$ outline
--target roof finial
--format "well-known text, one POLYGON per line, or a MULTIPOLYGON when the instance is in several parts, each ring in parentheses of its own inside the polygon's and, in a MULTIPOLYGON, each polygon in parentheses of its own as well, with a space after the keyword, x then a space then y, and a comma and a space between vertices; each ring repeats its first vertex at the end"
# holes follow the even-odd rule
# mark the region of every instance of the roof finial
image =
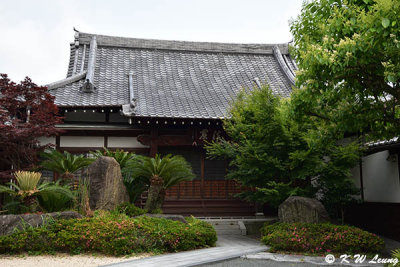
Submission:
POLYGON ((79 45, 79 32, 74 26, 73 29, 75 32, 74 36, 75 40, 75 47, 78 47, 79 45))
POLYGON ((261 89, 262 86, 261 85, 260 81, 258 77, 255 77, 253 80, 259 89, 261 89))
POLYGON ((83 84, 81 88, 83 92, 89 93, 93 92, 96 88, 93 83, 94 83, 94 75, 96 58, 97 48, 96 36, 93 36, 90 43, 89 54, 88 65, 87 69, 86 80, 84 84, 83 84))

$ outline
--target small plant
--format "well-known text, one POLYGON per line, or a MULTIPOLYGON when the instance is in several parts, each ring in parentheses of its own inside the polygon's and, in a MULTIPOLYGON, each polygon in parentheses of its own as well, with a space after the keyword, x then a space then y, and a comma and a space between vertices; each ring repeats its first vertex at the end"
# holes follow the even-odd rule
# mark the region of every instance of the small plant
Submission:
POLYGON ((93 212, 90 207, 89 200, 89 189, 90 191, 89 183, 88 179, 82 178, 80 178, 77 190, 74 191, 76 198, 75 196, 75 201, 74 205, 76 210, 80 213, 86 216, 92 216, 93 212))
POLYGON ((146 213, 147 213, 147 211, 138 207, 131 203, 123 203, 119 205, 118 205, 116 209, 119 213, 121 213, 125 214, 130 217, 134 217, 142 215, 146 213))
POLYGON ((392 253, 392 257, 395 262, 389 264, 388 266, 391 267, 399 266, 400 258, 400 247, 399 249, 393 250, 392 253))
POLYGON ((265 225, 262 229, 262 240, 266 245, 271 246, 271 251, 281 251, 307 253, 322 255, 326 253, 351 254, 358 254, 362 253, 366 254, 379 253, 384 249, 384 241, 376 235, 363 230, 356 227, 344 225, 336 225, 328 223, 320 224, 298 223, 276 223, 271 225, 265 225))
POLYGON ((61 186, 57 183, 38 183, 42 174, 35 172, 20 171, 14 173, 17 183, 10 182, 7 186, 0 185, 0 193, 5 193, 9 195, 13 201, 17 201, 28 207, 31 212, 37 211, 40 207, 38 200, 39 196, 43 202, 48 202, 52 196, 56 195, 67 198, 72 200, 74 197, 71 191, 66 187, 61 186))
POLYGON ((14 173, 14 175, 21 191, 26 192, 31 190, 35 188, 40 180, 41 176, 41 173, 35 172, 22 171, 18 171, 14 173))
POLYGON ((158 208, 160 209, 155 209, 151 211, 151 214, 163 214, 163 213, 162 209, 158 208))

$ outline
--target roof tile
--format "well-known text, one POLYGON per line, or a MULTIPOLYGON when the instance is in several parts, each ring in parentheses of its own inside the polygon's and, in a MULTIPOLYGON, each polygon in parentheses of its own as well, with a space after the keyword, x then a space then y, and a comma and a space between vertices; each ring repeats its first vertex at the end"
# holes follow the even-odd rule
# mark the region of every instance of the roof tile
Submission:
MULTIPOLYGON (((253 79, 258 77, 261 83, 268 83, 273 92, 287 98, 291 92, 291 84, 272 53, 262 53, 262 45, 254 46, 223 44, 184 42, 179 42, 154 40, 128 39, 137 41, 127 41, 118 37, 114 39, 97 36, 98 46, 95 67, 94 84, 97 89, 92 93, 84 93, 79 90, 84 80, 77 81, 50 91, 56 98, 55 103, 62 107, 82 107, 119 106, 130 103, 128 73, 133 71, 133 87, 136 100, 135 116, 179 117, 186 118, 209 118, 226 117, 230 103, 242 88, 252 89, 254 85, 253 79)), ((80 44, 77 50, 71 48, 71 58, 78 52, 78 57, 76 69, 80 71, 84 48, 89 35, 81 33, 80 44)), ((296 68, 289 56, 285 54, 285 60, 290 68, 296 68)), ((86 45, 84 70, 87 70, 88 45, 86 45)), ((71 76, 71 67, 71 60, 67 76, 71 76)))

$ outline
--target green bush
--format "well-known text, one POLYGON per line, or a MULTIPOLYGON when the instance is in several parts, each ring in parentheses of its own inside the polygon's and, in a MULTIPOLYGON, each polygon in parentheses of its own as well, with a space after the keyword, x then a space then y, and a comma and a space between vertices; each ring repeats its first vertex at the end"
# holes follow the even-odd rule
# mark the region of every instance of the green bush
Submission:
POLYGON ((45 199, 41 196, 38 196, 38 200, 41 207, 47 212, 56 212, 60 211, 69 210, 73 207, 73 199, 72 199, 68 196, 63 195, 58 193, 48 193, 45 199))
POLYGON ((132 217, 139 216, 144 214, 148 212, 147 211, 138 207, 131 203, 126 202, 117 206, 116 210, 120 213, 126 214, 127 216, 132 217))
POLYGON ((271 246, 272 251, 280 251, 297 252, 317 254, 333 253, 344 254, 356 254, 363 253, 367 254, 374 253, 378 253, 382 251, 384 247, 384 241, 379 237, 373 234, 355 227, 345 225, 339 226, 328 223, 320 224, 294 223, 277 223, 270 225, 265 225, 262 229, 262 241, 267 245, 271 246))
POLYGON ((152 218, 145 216, 137 218, 130 218, 125 215, 114 213, 108 213, 90 218, 74 219, 53 221, 44 226, 36 228, 28 228, 23 231, 17 231, 9 235, 0 237, 0 253, 19 253, 23 252, 40 253, 51 253, 56 251, 72 253, 91 252, 97 252, 112 255, 128 255, 133 253, 150 252, 161 253, 187 250, 204 247, 213 246, 216 241, 216 232, 210 224, 196 219, 192 217, 187 218, 188 224, 170 220, 158 218, 152 218))

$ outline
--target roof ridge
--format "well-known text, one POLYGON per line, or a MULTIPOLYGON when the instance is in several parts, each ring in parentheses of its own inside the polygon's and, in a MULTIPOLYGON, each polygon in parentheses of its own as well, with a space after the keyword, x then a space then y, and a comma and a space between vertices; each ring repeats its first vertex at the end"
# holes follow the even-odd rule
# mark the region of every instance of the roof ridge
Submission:
POLYGON ((229 53, 260 54, 273 54, 273 47, 277 46, 282 54, 289 54, 288 47, 288 43, 274 44, 250 43, 233 43, 211 42, 180 41, 174 40, 146 39, 102 35, 79 32, 75 37, 75 41, 84 44, 89 44, 92 37, 96 36, 98 45, 101 46, 150 49, 181 51, 206 52, 229 53))
POLYGON ((84 72, 71 75, 71 76, 61 80, 45 85, 48 89, 49 90, 57 89, 58 88, 72 83, 80 80, 86 76, 87 71, 84 71, 84 72))
POLYGON ((294 86, 295 83, 295 76, 289 67, 287 63, 284 59, 280 50, 276 45, 273 49, 274 55, 278 63, 282 70, 285 74, 289 80, 294 86))

